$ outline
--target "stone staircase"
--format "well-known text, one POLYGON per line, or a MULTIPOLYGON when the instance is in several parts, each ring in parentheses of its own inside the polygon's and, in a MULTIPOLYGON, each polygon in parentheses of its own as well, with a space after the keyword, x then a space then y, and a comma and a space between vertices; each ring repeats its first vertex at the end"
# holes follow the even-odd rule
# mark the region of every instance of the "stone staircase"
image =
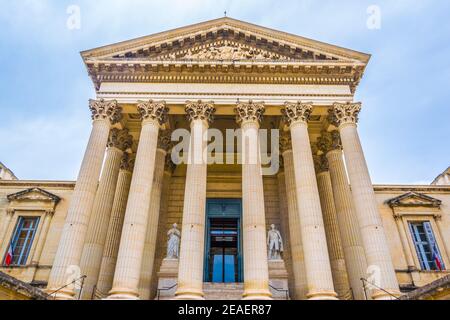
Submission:
POLYGON ((232 283, 205 283, 204 288, 205 300, 242 300, 242 296, 244 291, 244 284, 232 283))

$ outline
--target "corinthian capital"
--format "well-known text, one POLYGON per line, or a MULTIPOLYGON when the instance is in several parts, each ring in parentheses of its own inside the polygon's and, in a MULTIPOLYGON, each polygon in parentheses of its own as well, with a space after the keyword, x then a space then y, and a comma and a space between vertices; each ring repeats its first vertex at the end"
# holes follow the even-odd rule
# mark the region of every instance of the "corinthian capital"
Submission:
POLYGON ((239 102, 238 103, 235 109, 236 115, 237 115, 236 120, 238 124, 242 124, 242 123, 251 121, 252 122, 256 122, 260 123, 265 112, 265 107, 263 102, 256 103, 251 100, 247 103, 243 103, 239 102))
POLYGON ((115 148, 119 149, 124 152, 128 149, 132 147, 133 141, 133 137, 129 134, 129 130, 128 129, 120 130, 115 128, 111 130, 107 146, 111 148, 115 148))
POLYGON ((359 114, 362 107, 362 103, 352 103, 349 102, 345 103, 335 103, 330 111, 330 115, 329 119, 332 124, 337 127, 346 124, 357 124, 359 119, 359 114))
POLYGON ((164 150, 164 151, 168 152, 172 145, 171 136, 171 135, 170 131, 166 130, 162 132, 161 132, 158 138, 158 149, 164 150))
POLYGON ((118 104, 116 100, 107 101, 103 99, 97 100, 92 100, 92 98, 89 102, 89 107, 92 113, 92 120, 109 120, 112 125, 118 122, 122 119, 122 108, 118 104))
POLYGON ((340 136, 339 131, 335 130, 331 132, 324 131, 321 136, 318 140, 317 145, 320 151, 321 151, 325 154, 326 154, 331 151, 336 150, 342 150, 342 145, 340 136))
POLYGON ((205 102, 205 103, 200 100, 195 102, 189 101, 186 102, 186 106, 185 110, 187 117, 189 121, 199 120, 203 120, 209 122, 207 123, 212 123, 214 119, 214 114, 216 110, 214 106, 214 102, 205 102))
POLYGON ((135 155, 133 154, 128 153, 124 153, 124 155, 123 155, 120 168, 123 170, 131 172, 133 170, 135 162, 135 155))
POLYGON ((308 123, 309 120, 312 113, 313 109, 312 103, 308 103, 296 102, 297 103, 286 102, 285 107, 282 111, 283 117, 285 122, 290 126, 297 122, 301 122, 308 123))
POLYGON ((322 155, 317 155, 313 156, 316 170, 317 173, 320 173, 329 171, 329 164, 328 160, 324 154, 322 155))
POLYGON ((283 153, 287 151, 292 150, 292 142, 290 133, 284 132, 283 133, 280 138, 280 147, 281 153, 283 153))
POLYGON ((161 126, 168 121, 168 115, 169 109, 166 105, 165 101, 160 101, 158 102, 150 100, 151 101, 138 101, 138 110, 141 116, 142 121, 157 121, 161 126))

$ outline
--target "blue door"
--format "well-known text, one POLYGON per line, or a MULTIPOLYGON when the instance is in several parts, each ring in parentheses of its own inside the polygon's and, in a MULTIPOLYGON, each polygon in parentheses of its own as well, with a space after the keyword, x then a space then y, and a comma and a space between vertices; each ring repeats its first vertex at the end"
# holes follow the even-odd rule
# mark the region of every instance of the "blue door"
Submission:
POLYGON ((239 283, 243 282, 242 271, 242 245, 241 232, 242 210, 242 201, 234 199, 209 199, 207 202, 207 218, 205 258, 205 266, 204 277, 205 282, 220 283, 239 283))

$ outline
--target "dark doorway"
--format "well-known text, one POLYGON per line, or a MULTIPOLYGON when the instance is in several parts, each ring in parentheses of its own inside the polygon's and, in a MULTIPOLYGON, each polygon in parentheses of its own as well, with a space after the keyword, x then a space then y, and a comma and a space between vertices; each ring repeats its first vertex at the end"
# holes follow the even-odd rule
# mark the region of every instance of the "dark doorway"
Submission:
POLYGON ((241 200, 209 200, 207 206, 208 210, 207 223, 205 269, 205 281, 215 283, 237 283, 242 282, 242 278, 241 237, 240 233, 241 227, 241 200))

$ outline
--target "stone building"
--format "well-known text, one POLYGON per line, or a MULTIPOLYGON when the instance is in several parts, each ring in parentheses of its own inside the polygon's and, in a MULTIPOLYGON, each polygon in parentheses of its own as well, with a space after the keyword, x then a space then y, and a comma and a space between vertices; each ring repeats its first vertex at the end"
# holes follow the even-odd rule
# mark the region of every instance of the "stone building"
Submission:
POLYGON ((450 185, 450 166, 448 169, 441 174, 433 181, 432 185, 450 185))
POLYGON ((450 186, 372 185, 358 133, 358 117, 363 105, 354 101, 354 95, 370 58, 366 54, 228 18, 223 18, 83 52, 82 57, 96 89, 96 98, 89 102, 93 121, 92 131, 77 181, 0 181, 0 254, 3 260, 2 271, 22 281, 43 288, 56 299, 195 299, 322 299, 393 299, 445 277, 450 263, 450 186), (213 139, 218 147, 204 157, 206 147, 213 139), (178 152, 178 141, 187 133, 184 152, 178 152), (11 265, 5 263, 8 252, 12 252, 11 265))
POLYGON ((12 171, 8 168, 2 163, 0 161, 0 180, 18 180, 17 178, 12 171))

